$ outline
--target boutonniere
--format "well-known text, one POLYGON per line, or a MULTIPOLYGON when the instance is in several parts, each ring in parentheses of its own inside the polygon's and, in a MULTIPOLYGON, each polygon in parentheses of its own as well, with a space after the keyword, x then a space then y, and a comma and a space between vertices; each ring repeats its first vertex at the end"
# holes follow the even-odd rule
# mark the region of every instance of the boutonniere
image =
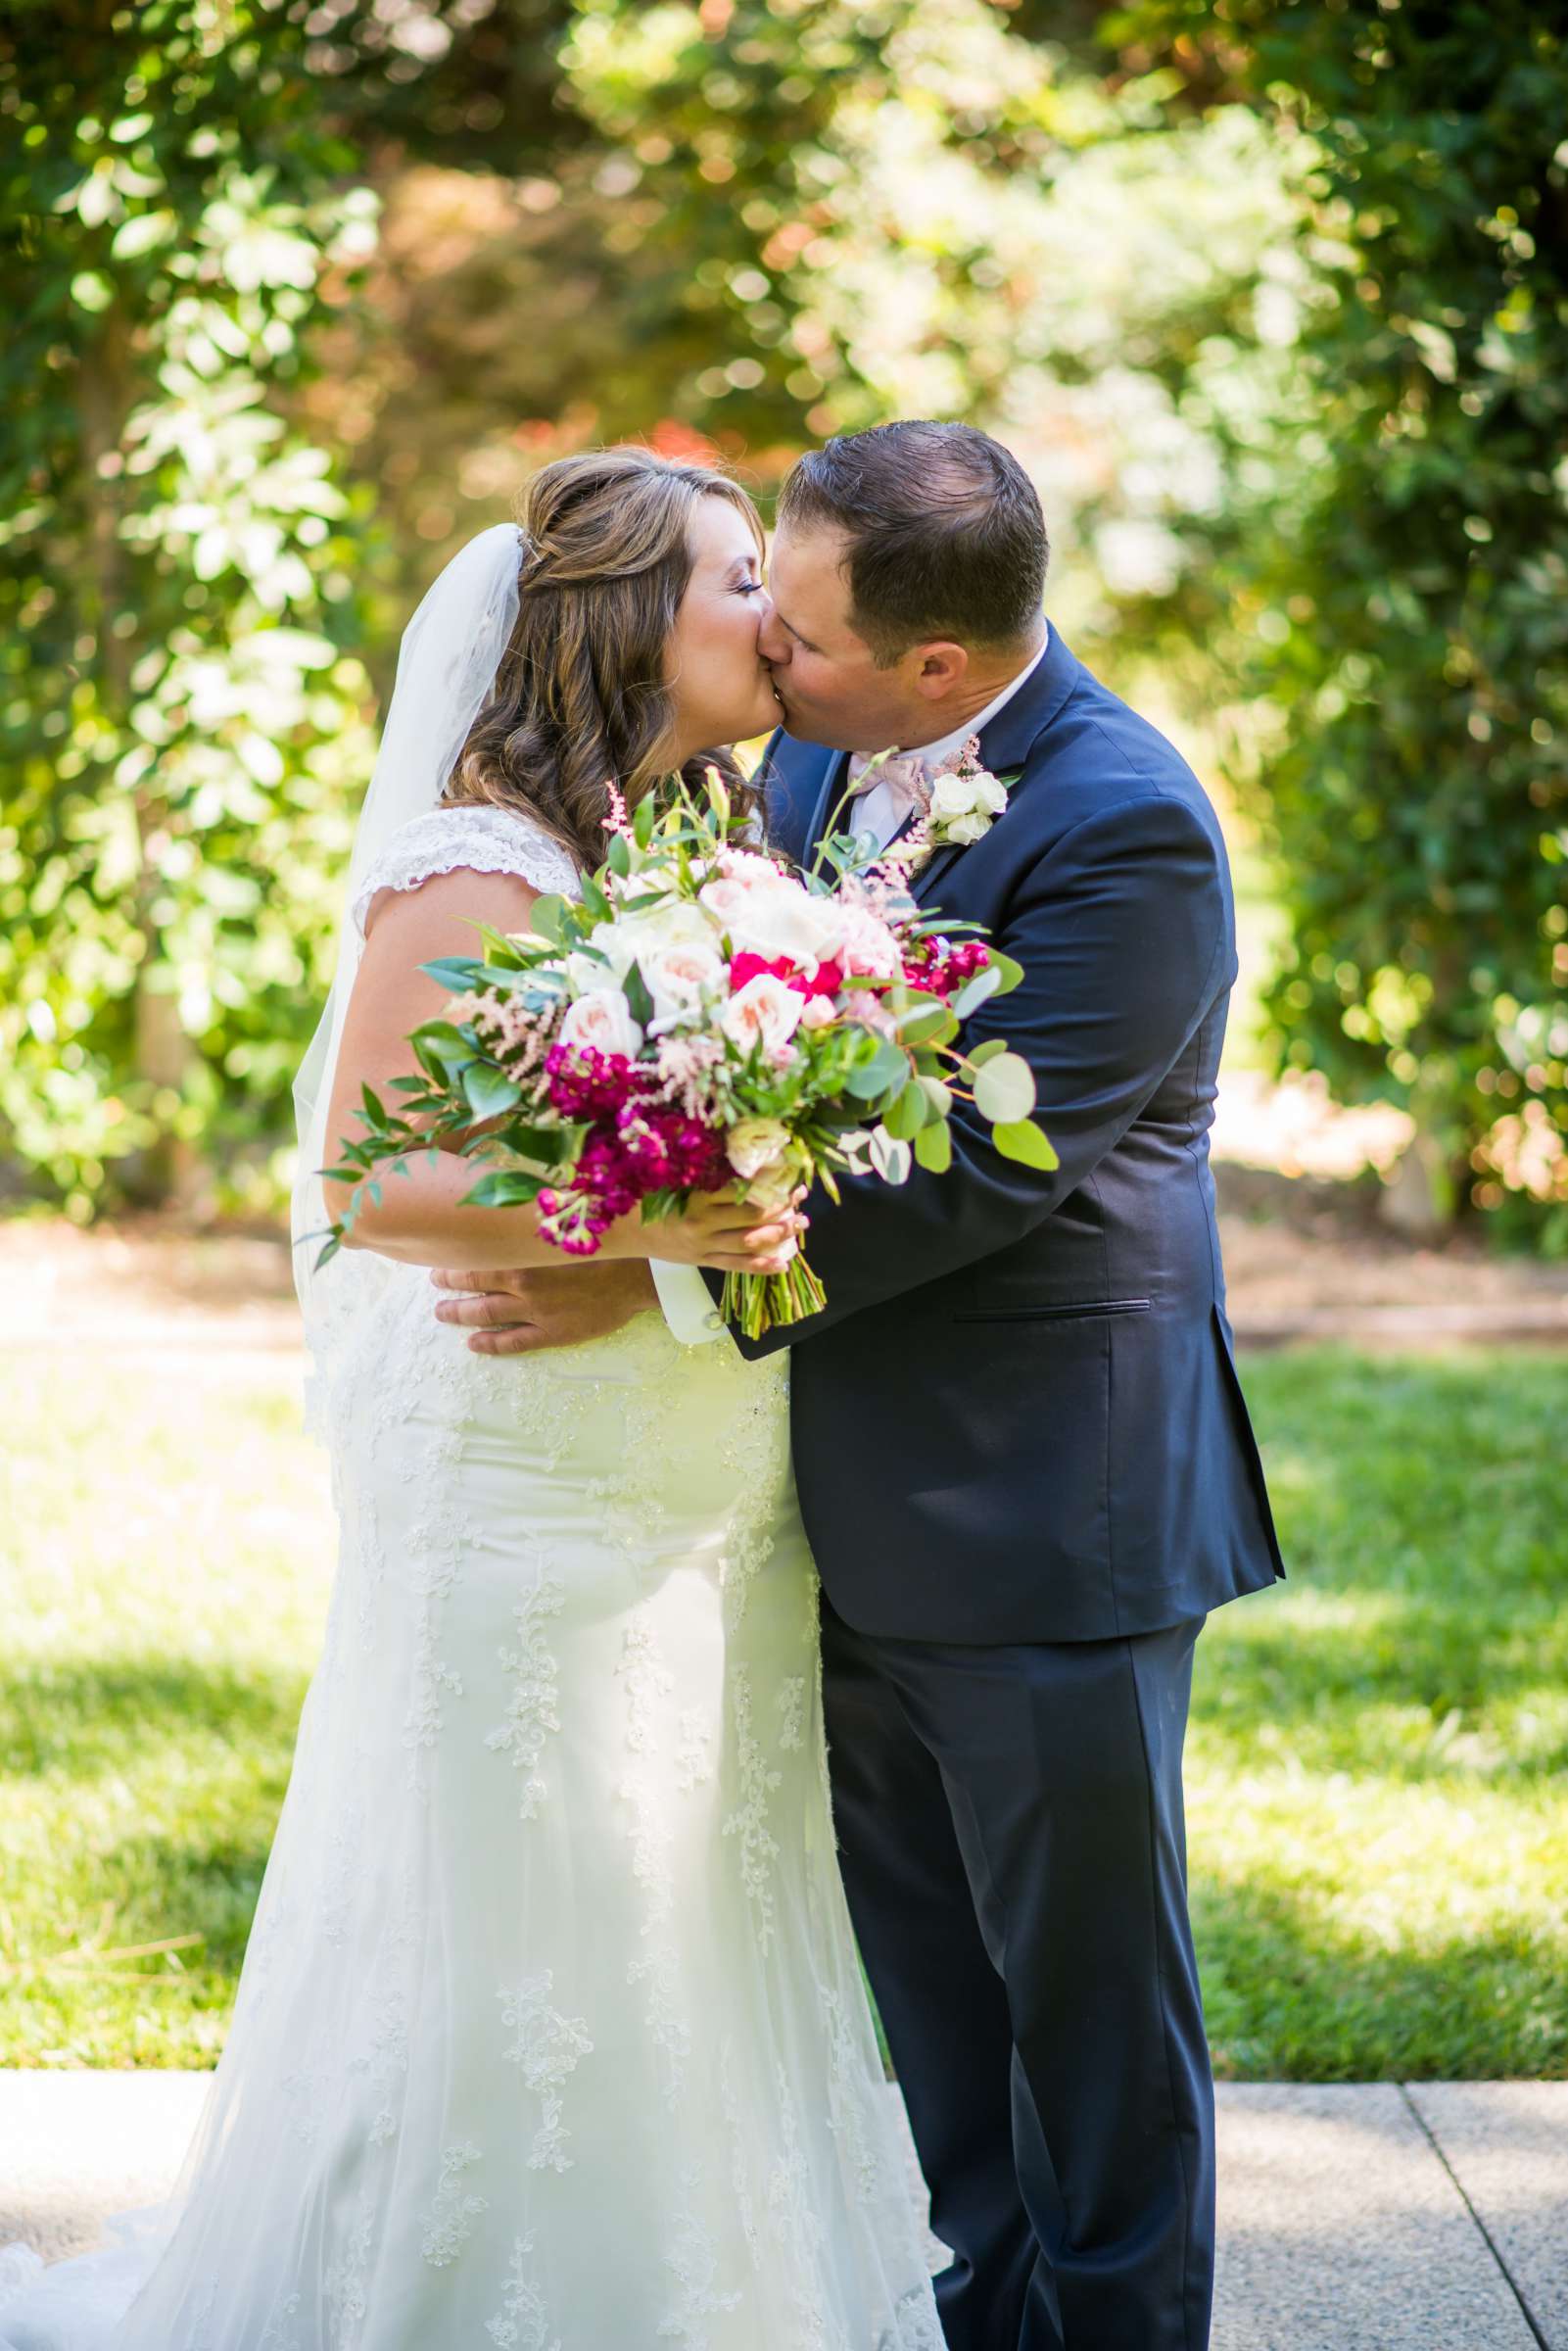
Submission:
POLYGON ((984 837, 1007 809, 1011 788, 1018 780, 1018 771, 1003 779, 980 764, 978 737, 973 737, 922 787, 926 809, 907 835, 884 851, 879 863, 885 869, 895 866, 903 880, 913 879, 938 850, 969 845, 984 837))

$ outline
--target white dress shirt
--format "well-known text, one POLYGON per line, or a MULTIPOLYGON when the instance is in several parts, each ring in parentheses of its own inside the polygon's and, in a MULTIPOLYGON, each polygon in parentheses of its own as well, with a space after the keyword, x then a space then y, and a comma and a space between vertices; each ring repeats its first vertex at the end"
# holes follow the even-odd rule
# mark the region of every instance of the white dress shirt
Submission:
MULTIPOLYGON (((982 710, 954 730, 930 744, 899 745, 899 749, 919 757, 928 774, 961 750, 965 743, 978 735, 1020 691, 1043 658, 1049 643, 1049 626, 1036 652, 982 710)), ((907 794, 879 782, 852 803, 841 822, 846 829, 872 834, 879 848, 885 847, 910 812, 907 794)))
MULTIPOLYGON (((668 1328, 683 1345, 704 1344, 714 1340, 726 1329, 700 1271, 694 1267, 651 1260, 650 1269, 668 1328)), ((927 744, 899 745, 899 750, 917 754, 929 772, 963 748, 964 744, 980 733, 1025 684, 1043 658, 1049 643, 1049 625, 1035 653, 983 709, 941 738, 927 744)), ((841 828, 872 834, 879 848, 885 847, 911 810, 907 792, 877 782, 839 819, 841 828)))

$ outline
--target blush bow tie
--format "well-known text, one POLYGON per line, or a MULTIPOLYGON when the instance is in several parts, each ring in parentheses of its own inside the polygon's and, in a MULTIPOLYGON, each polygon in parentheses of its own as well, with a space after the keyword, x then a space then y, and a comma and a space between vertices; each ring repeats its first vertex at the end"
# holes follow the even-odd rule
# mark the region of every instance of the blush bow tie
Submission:
POLYGON ((929 801, 930 777, 926 761, 918 752, 887 756, 875 763, 865 755, 851 754, 848 769, 848 787, 851 796, 858 798, 879 785, 886 788, 890 805, 901 824, 911 813, 924 812, 929 801))

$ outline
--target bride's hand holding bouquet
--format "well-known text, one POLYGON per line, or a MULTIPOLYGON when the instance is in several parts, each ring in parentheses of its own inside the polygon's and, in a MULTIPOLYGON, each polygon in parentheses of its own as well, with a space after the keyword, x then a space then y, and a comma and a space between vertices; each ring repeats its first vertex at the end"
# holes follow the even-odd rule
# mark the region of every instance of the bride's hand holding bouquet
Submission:
POLYGON ((726 1268, 722 1312, 749 1336, 818 1312, 826 1293, 794 1244, 799 1198, 817 1181, 835 1199, 839 1173, 869 1171, 899 1184, 914 1163, 940 1175, 952 1162, 948 1118, 955 1097, 974 1100, 1003 1154, 1049 1168, 1055 1155, 1031 1117, 1035 1091, 1028 1066, 995 1037, 969 1055, 956 1044, 962 1022, 990 996, 1016 985, 1022 971, 972 931, 924 914, 906 889, 897 851, 879 859, 834 842, 834 879, 794 876, 775 857, 735 838, 726 792, 715 774, 704 806, 683 790, 642 798, 632 818, 612 787, 607 860, 576 898, 539 898, 527 934, 482 933, 484 954, 423 967, 453 993, 444 1015, 412 1032, 418 1074, 395 1080, 396 1108, 366 1087, 359 1115, 365 1130, 328 1174, 354 1190, 321 1254, 324 1263, 347 1239, 362 1199, 419 1151, 453 1148, 488 1166, 466 1199, 488 1209, 532 1204, 541 1235, 569 1255, 624 1254, 628 1219, 666 1221, 657 1255, 726 1268), (772 1228, 779 1271, 753 1273, 758 1226, 772 1228))

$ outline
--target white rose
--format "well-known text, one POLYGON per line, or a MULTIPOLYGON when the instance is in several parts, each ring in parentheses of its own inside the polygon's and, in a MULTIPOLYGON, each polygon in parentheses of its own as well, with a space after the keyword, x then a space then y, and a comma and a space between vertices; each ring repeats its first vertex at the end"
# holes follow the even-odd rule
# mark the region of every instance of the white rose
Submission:
POLYGON ((743 943, 772 958, 786 957, 810 976, 820 961, 835 956, 844 931, 838 908, 831 899, 814 897, 798 885, 786 882, 770 893, 759 893, 747 915, 754 935, 743 943))
POLYGON ((570 1003, 561 1025, 558 1041, 579 1050, 594 1049, 604 1054, 637 1055, 642 1042, 642 1032, 633 1018, 624 992, 615 986, 596 986, 570 1003))
POLYGON ((771 862, 759 857, 731 857, 728 870, 703 883, 698 891, 699 904, 721 928, 735 936, 737 926, 744 922, 753 901, 782 888, 784 878, 771 862))
POLYGON ((944 838, 949 841, 957 843, 971 843, 982 838, 991 828, 993 818, 982 813, 976 812, 956 817, 944 826, 944 838))
POLYGON ((932 788, 931 814, 944 822, 973 814, 978 804, 975 779, 944 773, 936 779, 932 788))
POLYGON ((705 940, 676 941, 639 957, 639 965, 652 999, 654 1011, 650 1032, 656 1034, 700 1008, 707 994, 722 987, 727 968, 715 946, 705 940))
POLYGON ((747 885, 736 879, 722 876, 704 884, 698 893, 701 904, 726 931, 741 918, 749 893, 747 885))
POLYGON ((645 970, 648 959, 678 944, 714 944, 713 924, 699 907, 681 899, 666 899, 662 904, 640 913, 620 917, 611 924, 597 926, 592 936, 592 944, 608 957, 617 978, 623 978, 635 960, 645 970))
POLYGON ((987 774, 975 779, 978 806, 994 816, 999 815, 1006 809, 1008 802, 1008 789, 993 776, 987 774))
POLYGON ((772 974, 762 973, 753 977, 725 1006, 719 1017, 719 1026, 744 1052, 759 1044, 768 1053, 786 1043, 799 1024, 803 1007, 800 995, 772 974))
POLYGON ((742 881, 733 875, 703 886, 701 903, 723 925, 736 951, 754 951, 769 960, 784 958, 811 974, 818 962, 835 955, 842 931, 840 912, 831 899, 812 897, 800 885, 758 860, 758 877, 742 881))
POLYGON ((787 1128, 778 1119, 751 1117, 738 1121, 726 1136, 726 1155, 737 1176, 748 1181, 783 1159, 790 1139, 787 1128))

